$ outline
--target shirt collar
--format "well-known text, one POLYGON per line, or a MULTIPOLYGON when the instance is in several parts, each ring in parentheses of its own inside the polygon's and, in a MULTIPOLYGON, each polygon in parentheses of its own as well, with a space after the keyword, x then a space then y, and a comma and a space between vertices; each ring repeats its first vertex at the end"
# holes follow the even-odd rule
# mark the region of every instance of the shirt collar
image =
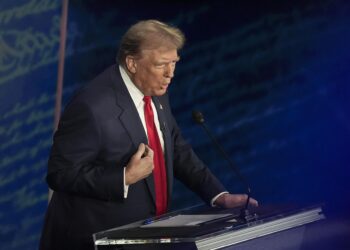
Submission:
POLYGON ((143 99, 144 95, 135 85, 132 81, 129 76, 126 72, 124 68, 120 65, 119 64, 119 68, 121 75, 122 78, 134 103, 136 107, 139 107, 141 104, 143 108, 143 99))

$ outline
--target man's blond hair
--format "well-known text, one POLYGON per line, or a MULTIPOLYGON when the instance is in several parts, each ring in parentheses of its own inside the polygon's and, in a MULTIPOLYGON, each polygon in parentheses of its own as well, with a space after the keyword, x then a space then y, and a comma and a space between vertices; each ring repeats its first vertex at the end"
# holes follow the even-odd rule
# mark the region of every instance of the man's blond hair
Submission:
POLYGON ((117 57, 117 62, 125 68, 125 61, 127 56, 141 56, 141 51, 144 49, 155 49, 162 46, 179 50, 183 47, 185 41, 185 37, 183 33, 180 29, 157 20, 145 20, 138 22, 129 28, 122 38, 121 41, 117 57))

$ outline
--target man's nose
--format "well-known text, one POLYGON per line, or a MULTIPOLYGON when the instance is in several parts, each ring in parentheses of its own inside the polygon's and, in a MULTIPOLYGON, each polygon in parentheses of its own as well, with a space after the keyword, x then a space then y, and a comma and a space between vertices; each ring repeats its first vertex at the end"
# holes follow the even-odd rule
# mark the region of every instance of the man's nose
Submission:
POLYGON ((174 67, 170 64, 169 63, 166 67, 165 72, 165 76, 169 78, 173 78, 174 76, 174 67))

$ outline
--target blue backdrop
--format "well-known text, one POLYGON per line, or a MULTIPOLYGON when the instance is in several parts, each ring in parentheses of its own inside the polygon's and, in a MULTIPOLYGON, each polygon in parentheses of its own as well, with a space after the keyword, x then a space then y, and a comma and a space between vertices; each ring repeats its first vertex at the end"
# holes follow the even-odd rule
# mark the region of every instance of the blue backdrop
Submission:
MULTIPOLYGON (((187 36, 187 44, 180 53, 181 57, 174 80, 169 90, 174 113, 185 137, 190 141, 199 155, 232 193, 245 191, 228 165, 216 151, 202 129, 192 122, 191 111, 196 108, 202 111, 209 127, 248 180, 252 187, 254 196, 262 204, 285 203, 302 204, 323 202, 328 216, 345 216, 350 207, 349 189, 350 131, 350 71, 349 67, 350 51, 350 5, 348 1, 325 0, 319 1, 205 1, 189 3, 185 1, 166 3, 129 1, 125 4, 115 1, 71 0, 69 6, 68 33, 64 85, 64 104, 69 98, 75 89, 83 85, 106 67, 114 63, 119 39, 130 25, 141 19, 156 18, 173 24, 181 28, 187 36)), ((47 204, 47 187, 45 180, 48 154, 52 140, 54 104, 56 87, 61 1, 57 0, 0 1, 0 242, 1 249, 36 249, 47 204)), ((176 183, 173 204, 173 210, 201 202, 195 195, 183 187, 182 183, 176 183)))

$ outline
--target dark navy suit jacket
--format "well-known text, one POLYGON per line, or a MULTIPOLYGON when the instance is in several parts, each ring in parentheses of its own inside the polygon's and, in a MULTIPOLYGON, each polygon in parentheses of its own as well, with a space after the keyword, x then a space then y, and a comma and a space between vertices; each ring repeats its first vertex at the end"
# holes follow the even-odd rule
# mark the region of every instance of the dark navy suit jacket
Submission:
MULTIPOLYGON (((120 75, 118 65, 113 65, 98 76, 77 93, 68 104, 61 118, 58 129, 55 134, 48 166, 47 182, 54 193, 48 208, 41 238, 40 249, 57 249, 61 250, 76 249, 93 249, 92 233, 97 232, 147 218, 155 215, 155 196, 153 175, 130 186, 127 199, 123 198, 123 169, 137 150, 140 143, 147 143, 147 137, 135 106, 120 75)), ((167 95, 159 97, 153 97, 164 139, 169 202, 171 198, 174 176, 199 195, 204 201, 209 202, 216 195, 225 189, 203 163, 197 158, 190 145, 185 142, 171 112, 167 95)))

